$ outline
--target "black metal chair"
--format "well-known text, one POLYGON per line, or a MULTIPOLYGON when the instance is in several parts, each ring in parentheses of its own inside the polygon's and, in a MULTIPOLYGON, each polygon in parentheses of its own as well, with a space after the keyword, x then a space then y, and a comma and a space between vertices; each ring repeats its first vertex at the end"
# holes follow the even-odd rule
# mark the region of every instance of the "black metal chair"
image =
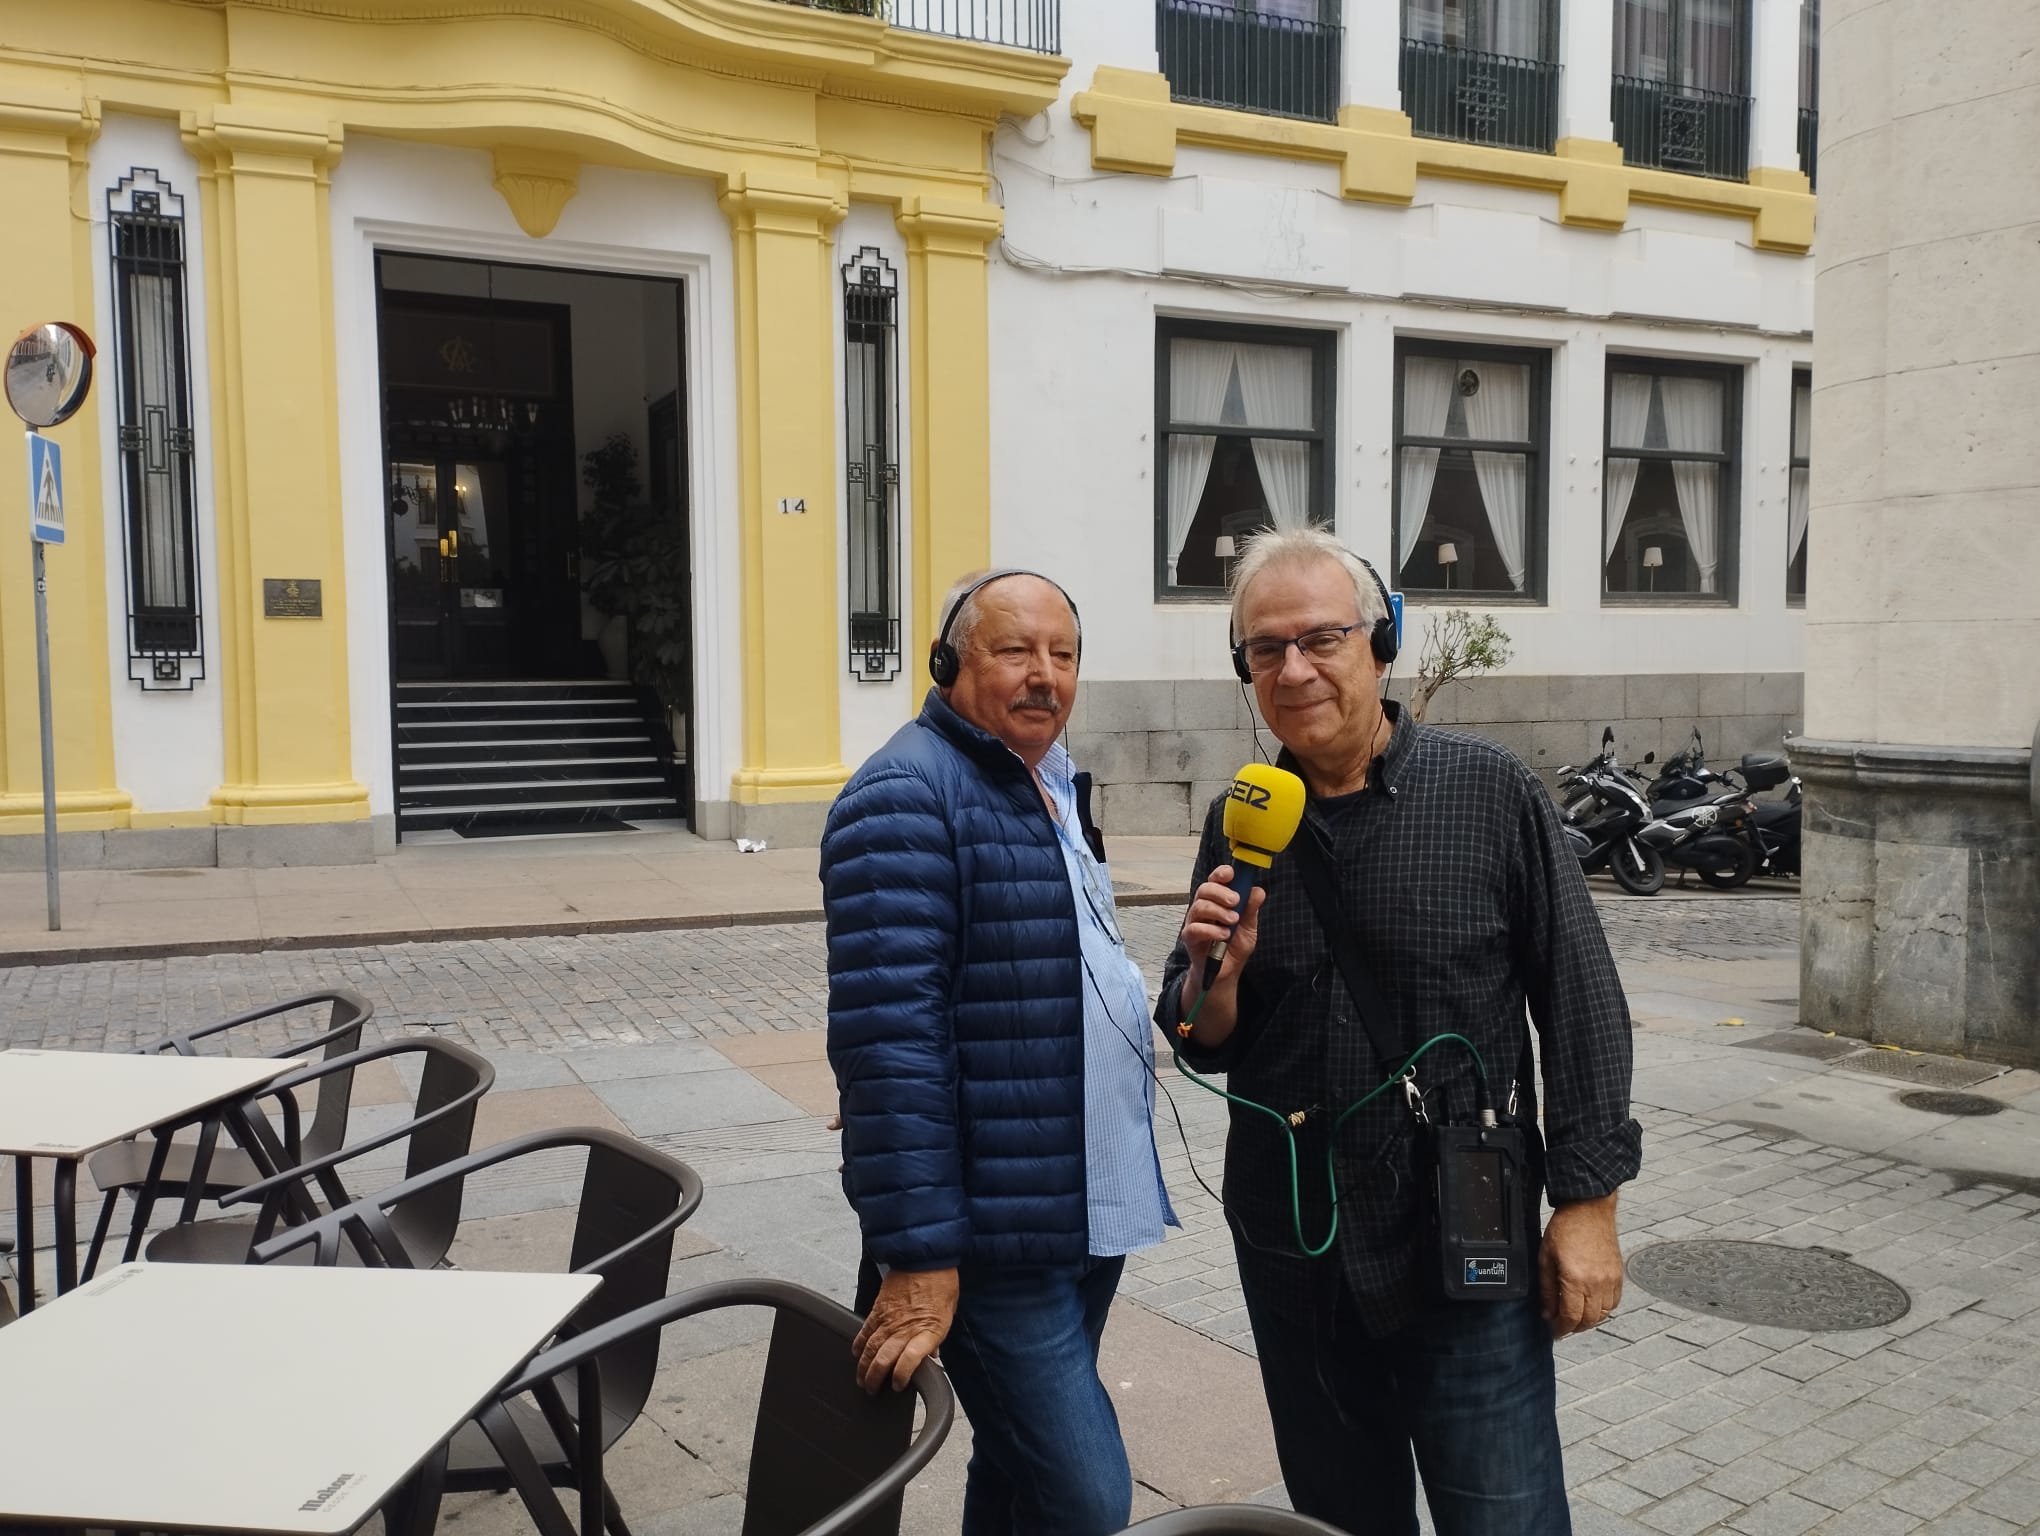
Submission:
POLYGON ((1171 1510, 1127 1527, 1124 1536, 1223 1536, 1338 1536, 1338 1529, 1303 1515, 1275 1508, 1253 1505, 1212 1505, 1171 1510))
MULTIPOLYGON (((283 1225, 298 1226, 357 1201, 339 1175, 341 1166, 399 1141, 407 1141, 406 1182, 465 1157, 470 1150, 477 1103, 494 1081, 494 1068, 477 1053, 439 1038, 406 1039, 351 1053, 278 1079, 224 1112, 241 1116, 252 1143, 249 1148, 264 1176, 221 1197, 221 1205, 257 1204, 254 1218, 184 1223, 158 1233, 144 1250, 149 1261, 240 1264, 283 1225), (318 1156, 306 1155, 294 1089, 404 1054, 424 1057, 412 1117, 395 1127, 318 1156), (263 1115, 250 1112, 257 1102, 274 1099, 279 1106, 284 1127, 281 1139, 263 1115)), ((384 1225, 413 1267, 431 1268, 446 1257, 458 1226, 462 1195, 458 1177, 426 1183, 386 1211, 384 1225)), ((374 1245, 358 1235, 355 1249, 337 1260, 370 1263, 374 1245)), ((192 1176, 202 1183, 211 1173, 201 1158, 192 1176)), ((285 1262, 310 1262, 313 1254, 306 1250, 285 1262)))
MULTIPOLYGON (((678 1319, 738 1306, 768 1306, 775 1316, 752 1444, 742 1536, 894 1536, 898 1528, 905 1486, 932 1460, 954 1423, 954 1400, 946 1377, 932 1358, 916 1369, 910 1392, 867 1395, 856 1385, 849 1349, 863 1319, 821 1294, 788 1282, 760 1279, 715 1283, 662 1299, 545 1349, 478 1418, 542 1536, 576 1536, 570 1522, 518 1426, 511 1404, 572 1372, 582 1402, 600 1395, 599 1362, 622 1341, 640 1333, 653 1336, 678 1319), (913 1431, 917 1401, 925 1410, 921 1431, 913 1431)), ((584 1423, 572 1448, 579 1470, 581 1536, 592 1536, 602 1524, 622 1525, 602 1475, 602 1440, 584 1423)))
MULTIPOLYGON (((219 1198, 264 1176, 251 1153, 241 1146, 213 1146, 206 1136, 218 1139, 219 1121, 202 1121, 199 1141, 176 1138, 181 1127, 162 1127, 149 1142, 136 1138, 103 1149, 88 1160, 87 1168, 104 1197, 82 1274, 88 1280, 95 1272, 122 1193, 132 1194, 136 1205, 121 1260, 132 1261, 139 1252, 155 1202, 165 1196, 183 1201, 180 1221, 193 1221, 199 1200, 219 1198), (191 1173, 202 1157, 209 1165, 204 1181, 194 1184, 191 1173)), ((327 1063, 360 1049, 363 1028, 374 1016, 373 1005, 350 989, 332 988, 274 1003, 192 1030, 166 1036, 139 1048, 138 1053, 202 1054, 199 1043, 306 1008, 328 1005, 325 1030, 267 1053, 273 1058, 299 1056, 323 1049, 327 1063)), ((302 1139, 307 1156, 324 1156, 343 1146, 351 1103, 352 1071, 330 1073, 319 1082, 312 1123, 302 1139)))
MULTIPOLYGON (((578 1127, 534 1132, 476 1152, 280 1233, 249 1252, 252 1264, 288 1260, 310 1246, 320 1264, 336 1264, 366 1237, 377 1263, 408 1268, 409 1252, 387 1215, 449 1180, 456 1190, 480 1171, 534 1156, 583 1149, 587 1152, 568 1265, 571 1274, 600 1274, 604 1283, 563 1328, 561 1337, 584 1335, 665 1296, 675 1232, 697 1209, 704 1193, 701 1178, 685 1164, 626 1136, 602 1128, 578 1127)), ((624 1334, 599 1354, 601 1446, 607 1450, 635 1423, 649 1399, 657 1367, 658 1331, 647 1329, 624 1334)), ((545 1477, 558 1486, 576 1486, 575 1456, 567 1449, 579 1436, 580 1398, 572 1381, 542 1384, 532 1399, 511 1403, 510 1414, 545 1477)), ((443 1485, 448 1492, 510 1491, 513 1479, 478 1424, 470 1422, 451 1441, 443 1485)), ((613 1508, 607 1522, 618 1536, 628 1536, 613 1508)))

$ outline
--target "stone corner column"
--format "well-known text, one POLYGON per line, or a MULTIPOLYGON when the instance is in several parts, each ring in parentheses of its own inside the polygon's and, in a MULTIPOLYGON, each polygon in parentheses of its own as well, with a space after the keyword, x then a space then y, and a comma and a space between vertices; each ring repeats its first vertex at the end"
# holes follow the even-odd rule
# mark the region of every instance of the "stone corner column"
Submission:
POLYGON ((339 125, 279 111, 224 106, 184 115, 184 135, 199 162, 206 256, 218 547, 226 778, 212 798, 223 863, 340 862, 373 857, 367 789, 353 778, 328 199, 329 177, 344 147, 339 125), (270 617, 265 613, 264 582, 274 579, 319 583, 319 617, 270 617))
POLYGON ((728 177, 719 199, 734 234, 737 351, 743 720, 741 765, 731 778, 732 835, 799 844, 818 842, 828 804, 849 776, 841 756, 839 661, 844 652, 837 581, 836 361, 831 231, 847 210, 838 187, 810 167, 737 172, 728 177))
MULTIPOLYGON (((122 550, 120 496, 101 482, 100 392, 118 387, 110 336, 94 336, 99 353, 92 395, 75 418, 45 434, 62 450, 67 512, 67 541, 46 557, 59 827, 65 832, 96 832, 128 825, 132 799, 115 784, 106 564, 122 550)), ((46 82, 10 77, 0 87, 0 274, 8 318, 0 326, 0 350, 28 325, 63 319, 94 330, 95 273, 103 256, 95 190, 88 180, 87 153, 100 128, 99 103, 81 93, 76 79, 53 76, 46 82)), ((25 430, 11 412, 0 412, 0 693, 0 833, 39 833, 43 809, 31 546, 23 502, 27 480, 25 430)))

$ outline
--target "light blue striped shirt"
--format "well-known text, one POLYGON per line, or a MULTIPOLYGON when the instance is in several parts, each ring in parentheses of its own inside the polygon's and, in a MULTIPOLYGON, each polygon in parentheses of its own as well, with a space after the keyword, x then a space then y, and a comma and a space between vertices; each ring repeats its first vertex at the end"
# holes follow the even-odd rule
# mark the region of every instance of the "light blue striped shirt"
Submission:
POLYGON ((1162 1242, 1166 1226, 1179 1226, 1163 1181, 1153 1131, 1155 1081, 1152 1035, 1145 983, 1139 967, 1128 956, 1117 924, 1109 873, 1085 844, 1078 817, 1073 762, 1059 743, 1040 764, 1040 777, 1059 814, 1058 835, 1075 898, 1083 966, 1087 1204, 1090 1254, 1098 1258, 1120 1256, 1162 1242))

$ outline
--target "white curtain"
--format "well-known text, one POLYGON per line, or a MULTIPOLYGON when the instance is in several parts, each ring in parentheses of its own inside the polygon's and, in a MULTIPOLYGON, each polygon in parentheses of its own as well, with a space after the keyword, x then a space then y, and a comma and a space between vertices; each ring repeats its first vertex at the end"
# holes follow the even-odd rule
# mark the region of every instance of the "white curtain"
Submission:
MULTIPOLYGON (((1672 466, 1682 522, 1698 574, 1700 592, 1714 594, 1719 560, 1720 492, 1720 465, 1675 459, 1672 466)), ((1665 377, 1659 381, 1667 445, 1674 452, 1720 452, 1723 423, 1722 385, 1717 380, 1665 377)))
MULTIPOLYGON (((1179 338, 1171 343, 1169 418, 1175 422, 1218 424, 1233 372, 1235 347, 1227 343, 1179 338)), ((1167 575, 1172 586, 1187 536, 1202 500, 1216 443, 1216 436, 1178 433, 1171 435, 1168 446, 1167 530, 1168 542, 1167 575)))
POLYGON ((1504 56, 1528 59, 1541 59, 1544 55, 1542 0, 1484 0, 1485 24, 1477 33, 1474 46, 1504 56))
POLYGON ((1605 495, 1604 562, 1612 558, 1620 542, 1621 533, 1640 469, 1640 460, 1615 456, 1618 449, 1642 447, 1650 413, 1653 381, 1649 375, 1618 373, 1611 378, 1609 392, 1609 452, 1604 473, 1605 495))
MULTIPOLYGON (((1403 397, 1403 429, 1404 435, 1437 438, 1446 434, 1458 366, 1450 359, 1413 356, 1406 358, 1403 397)), ((1435 447, 1404 447, 1400 467, 1400 513, 1398 570, 1407 565, 1416 547, 1426 518, 1441 451, 1435 447)))
MULTIPOLYGON (((1242 344, 1236 348, 1236 365, 1247 426, 1309 429, 1313 423, 1313 354, 1305 349, 1272 345, 1242 344)), ((1310 445, 1303 441, 1255 438, 1251 440, 1257 468, 1273 526, 1279 529, 1303 528, 1309 520, 1310 445)))
MULTIPOLYGON (((1519 454, 1476 450, 1472 455, 1476 476, 1496 545, 1515 591, 1524 591, 1526 575, 1527 457, 1519 454)), ((1528 441, 1529 370, 1524 366, 1466 361, 1457 367, 1474 371, 1480 382, 1478 389, 1463 402, 1467 435, 1476 440, 1528 441)))

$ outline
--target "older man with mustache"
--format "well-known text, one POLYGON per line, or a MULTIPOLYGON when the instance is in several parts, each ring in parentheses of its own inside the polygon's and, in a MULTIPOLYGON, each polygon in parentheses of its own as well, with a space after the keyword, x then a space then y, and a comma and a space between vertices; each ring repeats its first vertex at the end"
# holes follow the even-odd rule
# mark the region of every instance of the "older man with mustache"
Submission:
POLYGON ((1158 1243, 1173 1222, 1152 1134, 1152 1049, 1144 983, 1119 934, 1102 840, 1090 815, 1090 782, 1059 743, 1076 688, 1082 634, 1074 605, 1057 584, 1031 572, 1001 571, 966 578, 951 592, 929 666, 935 682, 920 714, 856 772, 831 810, 822 850, 830 975, 828 1047, 840 1092, 845 1190, 860 1219, 867 1257, 884 1274, 855 1347, 865 1390, 898 1389, 937 1347, 975 1433, 962 1522, 963 1536, 1104 1536, 1130 1517, 1131 1476, 1114 1409, 1096 1371, 1100 1337, 1127 1253, 1158 1243))

